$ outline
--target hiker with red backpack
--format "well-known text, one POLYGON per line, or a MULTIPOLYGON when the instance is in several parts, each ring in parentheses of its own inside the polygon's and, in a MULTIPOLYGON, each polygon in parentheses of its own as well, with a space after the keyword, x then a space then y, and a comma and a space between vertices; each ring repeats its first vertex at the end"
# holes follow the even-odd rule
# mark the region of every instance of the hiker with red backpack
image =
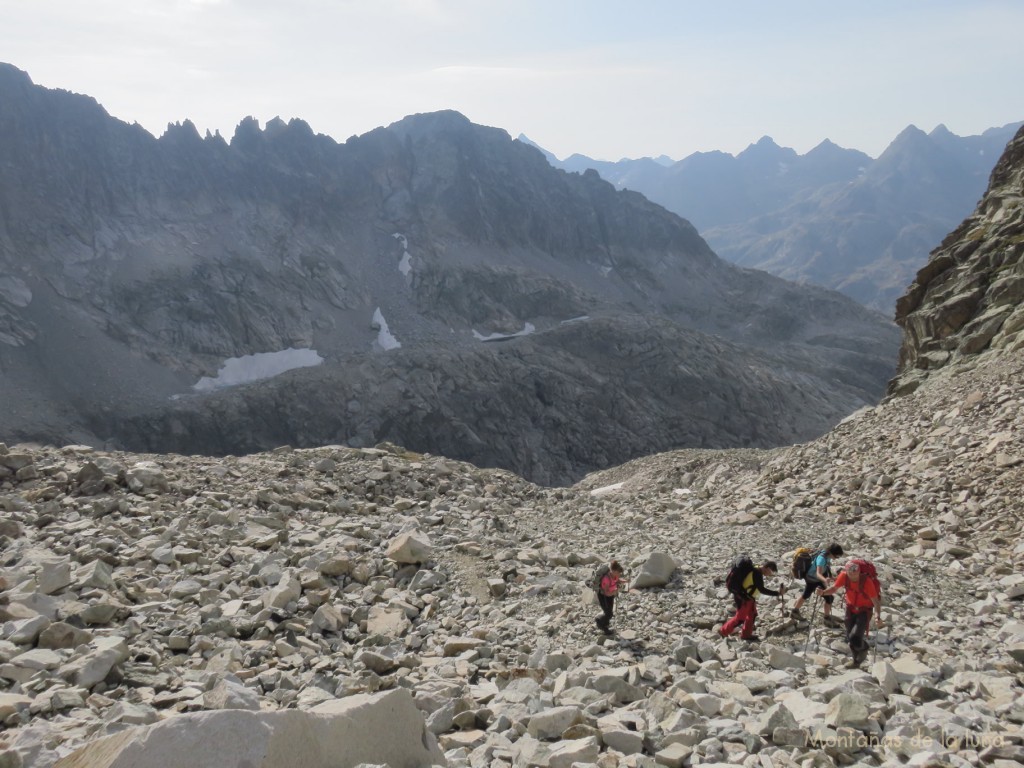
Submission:
POLYGON ((846 605, 845 622, 846 637, 851 649, 852 657, 851 667, 859 667, 867 657, 869 647, 866 638, 870 625, 872 611, 874 611, 877 626, 882 627, 881 608, 881 590, 874 564, 862 559, 851 559, 830 588, 817 590, 819 595, 830 596, 840 589, 845 589, 844 600, 846 605))
POLYGON ((724 623, 719 630, 719 635, 724 638, 729 636, 742 624, 740 639, 749 642, 759 642, 760 638, 754 634, 757 613, 756 600, 758 594, 763 594, 782 597, 785 593, 785 586, 781 584, 778 592, 765 586, 764 578, 776 575, 778 568, 774 561, 768 561, 759 567, 755 567, 751 559, 746 555, 738 557, 734 563, 726 579, 726 585, 733 598, 736 608, 734 616, 724 623))

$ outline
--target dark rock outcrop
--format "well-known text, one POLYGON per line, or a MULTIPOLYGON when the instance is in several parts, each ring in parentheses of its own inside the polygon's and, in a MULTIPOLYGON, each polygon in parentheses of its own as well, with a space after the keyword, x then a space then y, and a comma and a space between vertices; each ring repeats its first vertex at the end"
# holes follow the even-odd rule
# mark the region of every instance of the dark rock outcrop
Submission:
POLYGON ((992 172, 989 187, 975 211, 932 252, 928 264, 917 273, 916 280, 896 305, 896 320, 904 331, 898 376, 889 385, 889 394, 900 395, 914 390, 932 371, 990 352, 1018 349, 1022 345, 1024 325, 1024 219, 1024 128, 1019 130, 992 172))

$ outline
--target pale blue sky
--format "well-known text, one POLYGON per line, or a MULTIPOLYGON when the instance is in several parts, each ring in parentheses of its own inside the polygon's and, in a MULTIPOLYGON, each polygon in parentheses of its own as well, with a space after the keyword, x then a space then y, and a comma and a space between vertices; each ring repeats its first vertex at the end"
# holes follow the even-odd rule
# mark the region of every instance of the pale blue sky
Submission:
POLYGON ((803 154, 825 138, 876 156, 909 123, 929 131, 941 122, 960 136, 1023 119, 1024 3, 1019 0, 725 0, 721 2, 564 0, 0 0, 0 59, 28 72, 37 84, 92 95, 113 115, 160 135, 168 123, 191 119, 201 131, 218 130, 229 139, 241 118, 301 117, 315 130, 341 141, 415 113, 454 108, 475 122, 524 134, 562 158, 576 151, 602 160, 664 154, 679 159, 695 151, 722 150, 735 154, 765 134, 803 154))

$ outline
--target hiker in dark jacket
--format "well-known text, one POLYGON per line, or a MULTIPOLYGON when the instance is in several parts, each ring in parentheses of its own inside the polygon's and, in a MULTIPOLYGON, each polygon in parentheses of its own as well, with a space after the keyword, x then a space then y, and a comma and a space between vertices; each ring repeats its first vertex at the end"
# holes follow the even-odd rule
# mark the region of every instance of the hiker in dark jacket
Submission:
POLYGON ((774 561, 767 561, 762 566, 753 568, 739 580, 740 586, 731 592, 737 609, 735 615, 723 624, 719 631, 721 637, 728 637, 742 624, 740 639, 750 642, 759 642, 760 638, 754 634, 755 624, 757 614, 756 599, 758 594, 782 597, 785 593, 785 586, 781 584, 778 592, 765 586, 764 577, 774 577, 779 569, 774 561))
MULTIPOLYGON (((832 573, 831 568, 832 558, 841 557, 844 553, 842 546, 837 543, 832 543, 827 549, 817 552, 811 561, 804 578, 805 586, 802 595, 796 599, 790 615, 795 619, 800 619, 800 609, 808 598, 818 589, 825 590, 830 586, 832 573)), ((823 618, 826 623, 830 624, 838 619, 832 616, 833 595, 829 594, 824 596, 823 618)))
POLYGON ((610 625, 613 617, 615 597, 621 584, 624 584, 624 571, 618 560, 611 560, 608 571, 601 578, 597 591, 597 599, 604 615, 594 620, 598 627, 607 634, 611 633, 610 625))

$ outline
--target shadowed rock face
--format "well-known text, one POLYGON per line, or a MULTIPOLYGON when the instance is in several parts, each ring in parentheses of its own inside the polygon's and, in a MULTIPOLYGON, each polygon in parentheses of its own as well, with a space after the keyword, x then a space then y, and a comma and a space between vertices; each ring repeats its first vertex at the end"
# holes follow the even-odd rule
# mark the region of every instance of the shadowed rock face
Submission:
POLYGON ((561 483, 650 451, 686 446, 766 446, 812 438, 861 405, 877 401, 892 373, 899 333, 894 325, 833 293, 795 285, 721 262, 688 223, 635 193, 617 191, 593 172, 570 174, 552 169, 538 150, 453 112, 417 115, 339 144, 298 122, 242 120, 230 142, 198 134, 190 123, 173 126, 159 139, 109 117, 91 98, 36 87, 24 72, 0 66, 0 205, 0 399, 0 438, 192 453, 237 454, 289 443, 371 445, 383 440, 518 472, 544 483, 561 483), (235 388, 199 393, 191 388, 201 378, 213 378, 228 360, 295 349, 317 351, 324 364, 235 388))
POLYGON ((889 393, 898 395, 913 391, 932 371, 986 354, 1019 349, 1024 341, 1020 331, 1024 330, 1024 272, 1021 265, 1024 252, 1024 127, 1015 136, 992 172, 989 187, 975 211, 931 253, 929 263, 919 271, 915 281, 897 304, 896 320, 904 330, 898 376, 889 384, 889 393))

